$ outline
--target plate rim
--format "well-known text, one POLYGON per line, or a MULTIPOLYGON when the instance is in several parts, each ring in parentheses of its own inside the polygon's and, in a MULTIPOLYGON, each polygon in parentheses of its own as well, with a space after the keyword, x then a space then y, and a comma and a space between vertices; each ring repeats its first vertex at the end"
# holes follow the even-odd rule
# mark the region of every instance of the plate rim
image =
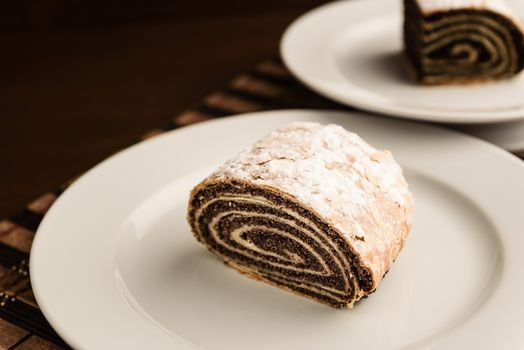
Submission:
MULTIPOLYGON (((274 114, 302 113, 315 114, 352 115, 362 118, 369 118, 366 114, 356 111, 349 111, 297 109, 291 109, 287 110, 277 110, 247 113, 224 118, 216 119, 166 132, 153 138, 139 142, 112 155, 96 165, 81 176, 60 196, 45 216, 37 231, 30 254, 29 264, 30 272, 30 276, 34 294, 41 311, 52 326, 67 343, 75 348, 82 348, 84 344, 78 343, 54 316, 42 293, 40 281, 36 276, 40 276, 39 271, 40 267, 32 263, 37 255, 44 239, 45 231, 48 222, 53 215, 57 215, 52 208, 60 201, 64 201, 68 198, 67 194, 84 179, 88 178, 99 169, 117 158, 132 154, 134 150, 142 148, 146 144, 158 142, 162 139, 172 138, 181 133, 190 133, 192 130, 202 128, 209 128, 216 124, 229 123, 233 123, 237 120, 249 118, 255 119, 265 117, 274 114)), ((390 120, 380 117, 374 117, 390 122, 415 125, 418 127, 426 129, 435 129, 457 137, 464 138, 479 145, 485 149, 488 149, 499 157, 521 168, 521 172, 524 168, 524 163, 520 159, 506 151, 490 143, 473 136, 438 126, 421 124, 408 121, 394 120, 390 120)), ((191 346, 191 344, 183 343, 187 346, 191 346)))
MULTIPOLYGON (((337 92, 334 88, 326 88, 315 79, 310 77, 296 66, 291 43, 295 41, 294 36, 318 16, 324 15, 326 12, 339 10, 350 11, 353 7, 364 6, 385 6, 381 0, 339 0, 318 6, 301 15, 288 25, 281 37, 279 45, 279 52, 285 65, 297 80, 321 95, 344 105, 366 112, 403 119, 454 124, 478 124, 499 123, 515 121, 524 121, 524 106, 517 109, 505 111, 483 111, 479 112, 471 111, 462 112, 460 111, 427 109, 423 107, 409 106, 399 103, 378 103, 374 100, 368 101, 337 92)), ((389 0, 386 6, 397 6, 392 4, 401 0, 389 0)))

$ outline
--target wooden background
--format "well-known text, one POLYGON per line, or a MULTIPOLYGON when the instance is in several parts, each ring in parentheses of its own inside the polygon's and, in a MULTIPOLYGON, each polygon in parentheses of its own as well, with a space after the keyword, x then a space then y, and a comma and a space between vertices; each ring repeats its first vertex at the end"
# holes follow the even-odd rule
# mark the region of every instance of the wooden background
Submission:
POLYGON ((20 0, 0 4, 0 165, 0 217, 9 216, 39 194, 55 188, 68 179, 84 171, 118 150, 136 141, 140 135, 157 126, 165 126, 173 116, 198 102, 206 94, 222 87, 231 78, 262 60, 277 55, 280 36, 290 22, 304 12, 326 1, 316 0, 246 1, 231 0, 217 1, 196 0, 188 1, 130 1, 20 0))

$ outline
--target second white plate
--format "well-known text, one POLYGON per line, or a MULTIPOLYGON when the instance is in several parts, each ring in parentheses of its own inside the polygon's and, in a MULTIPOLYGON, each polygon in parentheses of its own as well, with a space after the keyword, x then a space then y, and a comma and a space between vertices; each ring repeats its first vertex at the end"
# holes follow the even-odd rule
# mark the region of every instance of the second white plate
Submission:
MULTIPOLYGON (((407 118, 452 123, 488 123, 524 119, 524 75, 509 80, 480 85, 434 86, 421 86, 412 81, 402 54, 402 2, 398 0, 359 0, 333 2, 320 7, 302 16, 287 29, 281 41, 281 54, 288 68, 302 81, 316 91, 339 102, 367 110, 407 118)), ((524 14, 524 2, 514 0, 510 3, 519 14, 524 14)))

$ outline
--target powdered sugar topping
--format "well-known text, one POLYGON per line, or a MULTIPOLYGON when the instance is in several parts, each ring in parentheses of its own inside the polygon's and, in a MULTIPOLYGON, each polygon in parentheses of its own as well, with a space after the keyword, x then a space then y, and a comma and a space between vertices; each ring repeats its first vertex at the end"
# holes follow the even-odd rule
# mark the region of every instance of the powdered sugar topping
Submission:
POLYGON ((388 151, 378 151, 365 142, 356 134, 347 131, 340 126, 331 124, 326 126, 317 123, 295 122, 276 130, 239 154, 239 155, 225 164, 216 172, 216 176, 235 178, 278 188, 296 197, 302 202, 308 204, 323 216, 332 216, 335 210, 346 219, 352 218, 370 199, 370 193, 380 191, 384 196, 397 203, 402 204, 409 192, 401 170, 388 151))
POLYGON ((511 8, 505 0, 418 0, 417 2, 424 13, 430 13, 440 11, 445 11, 463 9, 485 9, 490 10, 509 16, 513 17, 511 8))

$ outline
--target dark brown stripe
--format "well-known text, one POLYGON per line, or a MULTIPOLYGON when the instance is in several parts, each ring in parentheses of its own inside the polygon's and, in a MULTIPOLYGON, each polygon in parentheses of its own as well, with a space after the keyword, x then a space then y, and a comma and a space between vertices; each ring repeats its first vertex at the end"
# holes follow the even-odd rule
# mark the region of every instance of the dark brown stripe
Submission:
POLYGON ((24 329, 65 348, 69 348, 66 344, 50 326, 40 310, 15 299, 9 299, 4 306, 0 307, 0 317, 13 324, 24 329))
POLYGON ((290 77, 283 77, 270 74, 269 73, 256 70, 251 70, 253 71, 249 71, 249 74, 256 78, 260 79, 265 80, 273 84, 289 88, 291 87, 293 88, 299 86, 299 84, 294 78, 290 77))
POLYGON ((274 60, 267 60, 258 64, 255 68, 256 71, 264 73, 273 76, 283 78, 291 78, 292 76, 291 72, 286 68, 282 62, 278 62, 274 60))
POLYGON ((216 118, 222 117, 229 116, 236 114, 234 111, 211 106, 203 104, 200 105, 196 107, 197 112, 198 111, 212 116, 216 118))
POLYGON ((277 285, 296 292, 303 295, 308 296, 325 303, 336 308, 342 308, 347 307, 347 304, 354 298, 353 293, 347 297, 346 302, 342 303, 325 295, 317 293, 312 290, 289 284, 287 284, 269 275, 264 275, 263 278, 277 285))
POLYGON ((24 261, 28 261, 29 255, 19 250, 0 242, 0 264, 7 268, 11 268, 14 266, 18 266, 24 261))
POLYGON ((240 89, 234 87, 230 87, 223 90, 227 93, 234 96, 260 104, 263 104, 267 106, 274 105, 279 102, 273 98, 268 97, 254 92, 240 89))
POLYGON ((23 209, 23 210, 16 214, 10 217, 9 220, 17 225, 25 228, 31 231, 36 232, 39 225, 43 218, 43 215, 32 211, 26 208, 23 209))

